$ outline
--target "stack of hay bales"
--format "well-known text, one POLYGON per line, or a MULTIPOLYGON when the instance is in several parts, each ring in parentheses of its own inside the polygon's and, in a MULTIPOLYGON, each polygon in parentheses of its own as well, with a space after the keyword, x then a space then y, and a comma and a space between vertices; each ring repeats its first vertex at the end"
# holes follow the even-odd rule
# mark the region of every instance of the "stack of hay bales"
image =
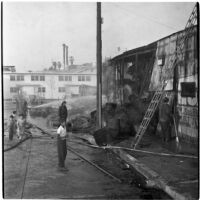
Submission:
POLYGON ((72 131, 77 131, 86 129, 90 127, 90 118, 85 116, 79 116, 75 117, 75 118, 71 120, 73 127, 72 126, 72 131))
POLYGON ((115 117, 118 121, 119 131, 119 135, 122 136, 135 135, 134 125, 133 121, 130 120, 130 116, 129 116, 127 111, 126 108, 127 107, 122 106, 124 107, 119 107, 116 111, 115 117))
POLYGON ((95 131, 93 134, 94 137, 96 142, 99 146, 103 146, 109 144, 118 136, 119 130, 118 121, 116 117, 115 116, 115 112, 117 105, 118 104, 112 103, 106 103, 106 104, 103 110, 103 120, 105 124, 105 127, 95 131))
POLYGON ((31 108, 29 112, 30 116, 33 117, 41 117, 45 118, 49 115, 53 113, 55 113, 55 109, 51 107, 41 107, 37 108, 38 107, 34 108, 31 108))
POLYGON ((129 103, 127 103, 121 106, 117 106, 117 104, 113 103, 106 103, 105 107, 103 110, 103 120, 105 123, 105 127, 101 129, 94 132, 94 136, 97 144, 100 145, 108 144, 114 140, 122 137, 129 136, 135 136, 137 128, 138 128, 141 122, 145 112, 148 104, 144 104, 136 95, 131 95, 129 101, 129 103))

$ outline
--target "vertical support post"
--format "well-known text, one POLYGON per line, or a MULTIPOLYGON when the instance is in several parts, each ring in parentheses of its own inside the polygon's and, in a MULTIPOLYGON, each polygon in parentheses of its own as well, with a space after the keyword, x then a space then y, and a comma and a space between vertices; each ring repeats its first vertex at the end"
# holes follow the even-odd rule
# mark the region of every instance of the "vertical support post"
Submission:
POLYGON ((136 70, 136 74, 138 71, 138 54, 136 54, 135 57, 135 62, 136 70))
POLYGON ((97 39, 97 52, 96 56, 97 64, 97 127, 100 128, 102 127, 102 48, 101 31, 101 26, 102 22, 101 15, 101 2, 97 2, 97 39))
POLYGON ((120 82, 120 103, 122 106, 122 97, 123 99, 122 94, 123 96, 122 92, 123 88, 122 90, 122 62, 123 62, 121 59, 120 64, 119 74, 120 82))
POLYGON ((115 62, 114 65, 114 82, 115 80, 114 85, 115 83, 114 88, 115 86, 114 91, 114 103, 116 103, 117 93, 117 66, 115 62))
POLYGON ((120 73, 119 75, 120 65, 118 61, 117 66, 117 102, 120 102, 120 73))
MULTIPOLYGON (((136 52, 135 59, 135 63, 136 71, 135 74, 136 72, 136 77, 138 77, 138 54, 136 52)), ((138 87, 137 88, 137 94, 139 94, 138 87)))
POLYGON ((122 105, 124 102, 124 66, 125 68, 124 63, 124 58, 122 61, 122 72, 121 70, 122 76, 121 74, 122 80, 122 105))

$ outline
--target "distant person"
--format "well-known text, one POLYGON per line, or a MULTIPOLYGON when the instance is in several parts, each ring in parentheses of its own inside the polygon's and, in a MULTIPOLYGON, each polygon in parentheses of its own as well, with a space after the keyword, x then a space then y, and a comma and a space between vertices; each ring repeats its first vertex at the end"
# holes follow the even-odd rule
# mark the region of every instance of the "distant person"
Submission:
POLYGON ((16 100, 16 107, 17 115, 20 116, 18 115, 23 114, 24 118, 26 119, 28 108, 28 106, 27 101, 26 101, 24 96, 20 93, 17 97, 16 100))
POLYGON ((14 118, 15 120, 16 118, 16 111, 14 111, 13 110, 12 115, 14 118))
POLYGON ((16 99, 16 108, 17 114, 18 116, 23 113, 23 103, 24 101, 22 95, 19 94, 16 99))
MULTIPOLYGON (((16 111, 13 111, 12 114, 15 124, 15 129, 17 129, 17 115, 16 111)), ((16 134, 16 131, 15 132, 16 134)))
POLYGON ((13 136, 16 132, 16 125, 15 120, 13 116, 14 115, 10 115, 9 122, 9 140, 12 141, 13 140, 13 136))
POLYGON ((66 123, 68 115, 68 111, 66 105, 66 101, 63 101, 60 107, 59 108, 59 121, 61 124, 64 120, 65 124, 65 128, 66 127, 66 123))
POLYGON ((26 100, 24 100, 23 105, 23 113, 22 113, 24 117, 25 121, 26 120, 28 109, 28 104, 26 100))
POLYGON ((157 128, 159 121, 159 108, 157 107, 153 116, 147 129, 147 132, 149 132, 155 135, 156 135, 157 128))
POLYGON ((24 135, 25 129, 25 119, 23 115, 24 114, 20 114, 18 119, 17 122, 17 135, 19 139, 20 141, 24 135))
POLYGON ((66 142, 67 134, 66 127, 66 123, 67 122, 63 121, 57 130, 57 143, 58 159, 58 169, 61 171, 68 171, 68 170, 65 166, 65 161, 67 153, 67 146, 66 142))
POLYGON ((163 137, 163 141, 167 142, 170 140, 171 132, 170 134, 171 129, 172 113, 172 112, 171 108, 169 104, 169 100, 168 97, 164 97, 163 101, 159 109, 159 122, 161 126, 161 130, 163 137))

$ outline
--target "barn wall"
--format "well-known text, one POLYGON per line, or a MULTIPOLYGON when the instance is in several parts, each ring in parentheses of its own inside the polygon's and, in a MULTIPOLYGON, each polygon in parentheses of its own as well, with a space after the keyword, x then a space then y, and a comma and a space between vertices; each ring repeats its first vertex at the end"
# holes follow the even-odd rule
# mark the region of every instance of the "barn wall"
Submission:
MULTIPOLYGON (((177 100, 176 107, 178 115, 176 116, 178 124, 178 131, 179 137, 187 141, 197 143, 198 141, 198 101, 197 97, 198 93, 198 85, 197 78, 198 74, 197 67, 197 31, 195 26, 192 32, 188 37, 184 44, 183 49, 183 53, 177 56, 177 75, 174 79, 174 70, 172 70, 168 79, 168 83, 165 89, 169 93, 173 93, 177 96, 177 100), (195 82, 195 97, 185 97, 181 96, 181 82, 195 82), (179 85, 176 90, 175 84, 179 85)), ((151 82, 149 87, 149 91, 156 91, 161 86, 161 82, 167 75, 166 71, 172 66, 173 56, 175 56, 177 42, 181 36, 181 35, 185 33, 184 31, 172 35, 168 37, 158 41, 155 61, 151 78, 151 82), (162 59, 164 63, 162 67, 160 64, 162 59)), ((171 98, 174 98, 174 95, 171 95, 171 98)))
MULTIPOLYGON (((168 82, 165 88, 166 94, 170 99, 170 103, 174 105, 175 116, 177 124, 179 137, 189 142, 198 143, 198 97, 197 99, 198 91, 198 85, 197 78, 198 74, 197 49, 197 27, 194 25, 193 30, 184 44, 182 54, 177 55, 176 50, 178 44, 182 35, 185 34, 185 31, 181 31, 159 40, 160 41, 155 42, 155 57, 152 63, 152 72, 150 75, 150 81, 149 85, 148 90, 151 93, 161 88, 162 82, 165 78, 168 82), (195 82, 195 95, 192 97, 185 97, 181 96, 181 82, 195 82), (175 57, 177 59, 176 68, 172 68, 175 57)), ((140 70, 142 71, 145 67, 145 63, 149 63, 148 57, 142 57, 138 58, 138 63, 137 68, 135 64, 136 59, 135 55, 129 56, 122 54, 117 57, 115 62, 116 78, 116 89, 115 91, 117 102, 119 102, 123 95, 123 102, 127 102, 130 95, 135 93, 138 95, 139 90, 142 82, 145 78, 145 76, 139 77, 140 70), (123 67, 124 71, 122 78, 120 75, 121 71, 120 67, 123 67), (120 76, 121 77, 123 81, 120 80, 120 76)), ((134 54, 138 54, 137 49, 133 49, 134 54)), ((140 52, 143 47, 139 48, 140 52)), ((144 70, 142 74, 145 74, 144 70)))
MULTIPOLYGON (((160 88, 163 78, 165 78, 167 74, 166 72, 169 68, 169 66, 172 66, 172 60, 174 56, 176 50, 176 46, 177 34, 173 34, 173 35, 158 41, 157 44, 157 48, 155 60, 152 73, 151 80, 149 88, 150 91, 154 91, 160 88)), ((169 82, 166 88, 166 90, 172 90, 173 88, 173 73, 170 73, 170 80, 167 82, 169 82)))
POLYGON ((198 76, 197 47, 197 30, 198 29, 194 28, 192 33, 189 37, 187 41, 185 42, 184 47, 185 52, 183 56, 179 58, 178 67, 178 101, 177 108, 180 118, 178 126, 178 130, 180 137, 181 137, 186 140, 194 143, 198 143, 198 76), (188 83, 195 83, 195 96, 193 97, 185 97, 181 96, 181 83, 185 83, 183 82, 188 83))

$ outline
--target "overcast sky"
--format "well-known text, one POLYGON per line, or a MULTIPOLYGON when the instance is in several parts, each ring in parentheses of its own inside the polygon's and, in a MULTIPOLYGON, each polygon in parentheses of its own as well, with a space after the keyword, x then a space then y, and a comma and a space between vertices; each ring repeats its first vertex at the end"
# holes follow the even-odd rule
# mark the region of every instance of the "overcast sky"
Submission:
MULTIPOLYGON (((62 43, 69 45, 69 56, 74 56, 75 64, 79 64, 87 62, 96 62, 96 3, 92 3, 46 2, 3 2, 3 47, 4 65, 15 65, 18 71, 39 70, 50 67, 52 61, 63 61, 62 56, 62 43)), ((191 2, 189 3, 133 3, 108 3, 104 2, 102 5, 102 15, 103 19, 102 32, 102 47, 103 59, 106 57, 112 57, 126 50, 129 50, 152 42, 184 28, 185 25, 195 4, 191 2), (120 47, 121 52, 117 52, 117 47, 120 47)))

